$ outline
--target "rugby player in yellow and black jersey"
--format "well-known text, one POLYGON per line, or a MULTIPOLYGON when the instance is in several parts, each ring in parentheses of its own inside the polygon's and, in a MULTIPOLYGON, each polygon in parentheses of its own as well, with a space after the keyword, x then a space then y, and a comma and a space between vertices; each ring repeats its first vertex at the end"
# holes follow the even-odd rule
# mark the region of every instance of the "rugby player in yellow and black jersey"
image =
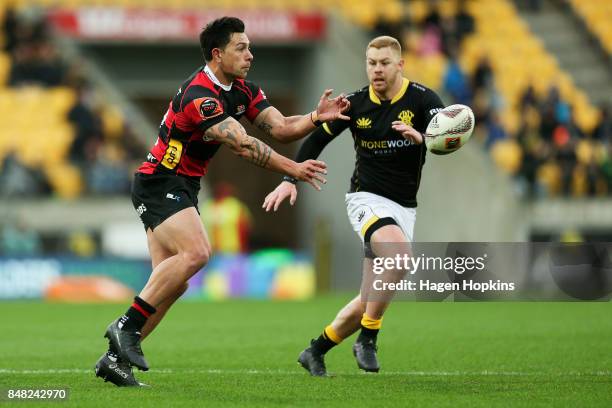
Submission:
MULTIPOLYGON (((369 85, 349 96, 350 108, 345 115, 351 117, 349 121, 338 120, 325 123, 309 136, 298 152, 297 161, 316 158, 327 144, 349 127, 356 152, 356 163, 346 201, 349 220, 365 247, 364 268, 371 268, 371 258, 380 254, 370 249, 376 244, 394 243, 396 248, 406 247, 412 241, 417 202, 416 198, 426 154, 423 137, 430 120, 445 106, 435 92, 403 77, 403 65, 400 43, 392 37, 382 36, 370 41, 366 51, 366 63, 369 85)), ((359 335, 353 347, 358 366, 365 371, 378 372, 380 368, 377 357, 377 336, 382 324, 383 315, 390 301, 390 297, 379 298, 374 301, 363 296, 363 291, 341 310, 333 321, 299 356, 298 362, 314 376, 326 376, 324 355, 333 347, 360 329, 359 335)), ((266 210, 275 209, 289 196, 292 206, 298 196, 295 181, 286 176, 284 181, 266 197, 263 206, 266 210)))

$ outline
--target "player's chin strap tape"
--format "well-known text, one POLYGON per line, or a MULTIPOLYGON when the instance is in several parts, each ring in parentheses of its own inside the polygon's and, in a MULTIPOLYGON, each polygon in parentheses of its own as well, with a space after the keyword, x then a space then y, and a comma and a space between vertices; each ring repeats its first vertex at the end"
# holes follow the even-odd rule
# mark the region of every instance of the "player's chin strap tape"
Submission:
POLYGON ((374 232, 379 229, 385 226, 390 225, 398 225, 394 218, 388 217, 384 217, 386 218, 381 218, 374 222, 366 231, 364 235, 364 257, 373 259, 377 256, 372 252, 370 244, 371 237, 374 232))

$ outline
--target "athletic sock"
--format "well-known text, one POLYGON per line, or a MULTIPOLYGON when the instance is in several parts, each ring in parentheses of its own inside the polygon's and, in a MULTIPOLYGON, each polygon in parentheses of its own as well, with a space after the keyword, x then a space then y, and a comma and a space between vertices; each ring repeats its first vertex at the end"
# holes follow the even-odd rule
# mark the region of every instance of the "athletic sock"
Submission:
POLYGON ((333 329, 331 325, 328 325, 317 339, 312 342, 311 346, 314 351, 320 354, 325 354, 331 349, 337 345, 342 341, 342 338, 336 334, 335 330, 333 329))
POLYGON ((361 324, 361 330, 357 340, 357 342, 367 342, 371 341, 376 342, 377 336, 382 325, 382 317, 379 319, 373 319, 369 317, 364 313, 362 317, 361 324))
POLYGON ((136 296, 132 305, 120 319, 119 324, 119 329, 127 331, 134 331, 139 332, 141 331, 149 316, 156 312, 156 309, 138 296, 136 296))

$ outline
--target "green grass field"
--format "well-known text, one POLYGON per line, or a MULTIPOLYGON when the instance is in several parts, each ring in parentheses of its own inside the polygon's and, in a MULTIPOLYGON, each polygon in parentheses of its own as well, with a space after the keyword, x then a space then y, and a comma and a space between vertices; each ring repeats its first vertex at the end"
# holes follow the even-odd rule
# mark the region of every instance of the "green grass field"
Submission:
MULTIPOLYGON (((612 304, 603 303, 395 303, 387 314, 379 340, 380 374, 363 374, 357 368, 351 353, 351 338, 328 354, 327 365, 333 378, 312 378, 296 364, 296 358, 311 337, 317 335, 347 298, 336 296, 301 302, 232 301, 217 303, 183 303, 176 305, 154 335, 142 344, 152 369, 146 373, 137 373, 137 377, 152 386, 145 389, 121 389, 94 377, 92 366, 107 344, 102 336, 107 323, 125 309, 124 305, 72 305, 14 302, 0 304, 0 388, 66 387, 70 389, 69 401, 60 405, 81 407, 198 406, 427 406, 443 407, 542 406, 612 407, 612 304)), ((40 403, 15 406, 46 405, 50 402, 40 403)))

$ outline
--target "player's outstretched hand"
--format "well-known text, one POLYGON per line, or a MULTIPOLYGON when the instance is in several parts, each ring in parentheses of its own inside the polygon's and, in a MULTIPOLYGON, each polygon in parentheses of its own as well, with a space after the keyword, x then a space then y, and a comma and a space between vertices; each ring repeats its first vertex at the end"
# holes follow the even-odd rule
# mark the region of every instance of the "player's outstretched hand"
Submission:
POLYGON ((329 98, 333 91, 332 89, 326 89, 321 97, 316 111, 317 113, 318 120, 325 122, 339 119, 346 120, 350 120, 350 118, 344 114, 350 107, 350 103, 344 94, 342 94, 332 99, 329 98))
POLYGON ((401 121, 394 121, 391 128, 398 132, 406 139, 410 141, 415 144, 419 144, 423 143, 423 135, 412 127, 406 124, 401 121))
POLYGON ((262 206, 267 213, 272 209, 276 212, 281 203, 288 197, 290 197, 289 203, 293 206, 297 198, 297 190, 296 185, 292 183, 287 181, 283 181, 272 192, 267 195, 262 206))
POLYGON ((295 172, 292 176, 300 181, 304 181, 312 185, 315 189, 320 191, 321 189, 317 181, 323 184, 326 184, 326 180, 322 175, 327 174, 327 167, 326 163, 322 161, 314 160, 311 159, 297 164, 295 172))

